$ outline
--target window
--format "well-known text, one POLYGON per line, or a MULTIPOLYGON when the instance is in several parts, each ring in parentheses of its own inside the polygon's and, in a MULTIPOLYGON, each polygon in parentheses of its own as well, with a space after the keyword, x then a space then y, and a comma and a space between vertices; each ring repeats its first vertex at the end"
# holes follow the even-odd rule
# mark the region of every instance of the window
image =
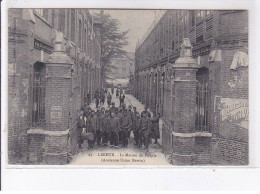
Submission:
POLYGON ((35 10, 39 15, 43 16, 43 9, 35 9, 35 10))
POLYGON ((173 51, 174 49, 174 39, 172 42, 172 47, 171 45, 173 51))
POLYGON ((68 8, 67 10, 67 36, 69 39, 69 30, 70 28, 69 23, 69 18, 70 20, 69 15, 70 13, 68 8))
POLYGON ((191 11, 191 26, 193 27, 195 24, 195 11, 191 11))
POLYGON ((55 9, 52 9, 52 26, 55 27, 55 9))
POLYGON ((179 24, 177 22, 176 29, 176 36, 178 36, 179 32, 179 24))
POLYGON ((197 17, 199 21, 203 20, 205 18, 206 12, 207 11, 197 11, 197 17))
POLYGON ((58 30, 64 33, 65 31, 65 9, 60 9, 59 12, 59 22, 58 20, 59 23, 58 30))
POLYGON ((175 34, 175 26, 176 25, 172 24, 172 36, 176 35, 175 34))
POLYGON ((73 8, 71 11, 71 41, 75 42, 75 11, 73 8))
POLYGON ((44 127, 45 125, 45 105, 46 85, 46 71, 45 64, 40 62, 36 62, 34 65, 32 80, 32 106, 32 120, 31 127, 44 127))
POLYGON ((184 23, 186 23, 188 19, 188 14, 185 14, 184 17, 184 23))
POLYGON ((79 21, 79 28, 78 35, 79 39, 78 40, 79 48, 83 49, 82 48, 82 23, 80 19, 79 21))
POLYGON ((84 32, 84 38, 83 36, 84 43, 83 47, 84 51, 86 51, 87 39, 87 31, 85 27, 84 32))
POLYGON ((206 13, 207 16, 211 14, 213 11, 211 10, 207 10, 206 13))
POLYGON ((43 16, 47 21, 48 19, 48 9, 43 9, 43 16))

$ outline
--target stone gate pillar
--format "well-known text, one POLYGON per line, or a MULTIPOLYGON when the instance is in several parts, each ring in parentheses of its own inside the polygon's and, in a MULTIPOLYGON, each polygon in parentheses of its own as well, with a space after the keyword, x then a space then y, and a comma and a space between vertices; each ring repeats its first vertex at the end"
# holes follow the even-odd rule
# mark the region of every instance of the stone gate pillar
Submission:
POLYGON ((56 32, 55 46, 54 51, 50 56, 46 65, 46 77, 47 81, 46 88, 46 102, 45 106, 46 118, 45 143, 45 162, 48 164, 66 164, 67 162, 68 149, 69 119, 69 107, 71 92, 71 73, 72 63, 69 57, 65 52, 64 46, 62 45, 63 37, 63 33, 56 32))
POLYGON ((196 86, 197 82, 196 77, 196 73, 199 66, 196 61, 192 57, 192 46, 188 38, 184 38, 181 47, 181 51, 180 56, 175 62, 175 64, 172 64, 174 74, 173 77, 174 80, 172 90, 173 88, 172 94, 174 99, 173 110, 173 121, 172 125, 173 129, 173 162, 180 165, 190 165, 194 164, 195 152, 195 129, 196 107, 196 86))

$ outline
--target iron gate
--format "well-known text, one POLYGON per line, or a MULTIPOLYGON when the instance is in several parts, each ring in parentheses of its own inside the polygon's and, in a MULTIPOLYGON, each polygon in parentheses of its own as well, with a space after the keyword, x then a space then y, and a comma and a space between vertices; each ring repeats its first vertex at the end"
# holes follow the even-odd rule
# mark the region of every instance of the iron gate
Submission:
POLYGON ((33 70, 33 74, 31 77, 31 89, 32 103, 32 107, 31 114, 32 112, 31 123, 31 127, 44 127, 45 125, 45 105, 46 85, 46 69, 45 64, 44 64, 40 62, 36 62, 34 65, 33 70))
POLYGON ((209 82, 208 69, 206 68, 203 68, 199 69, 196 76, 198 83, 197 82, 196 93, 196 103, 197 107, 196 114, 196 131, 209 131, 209 109, 210 95, 209 82))

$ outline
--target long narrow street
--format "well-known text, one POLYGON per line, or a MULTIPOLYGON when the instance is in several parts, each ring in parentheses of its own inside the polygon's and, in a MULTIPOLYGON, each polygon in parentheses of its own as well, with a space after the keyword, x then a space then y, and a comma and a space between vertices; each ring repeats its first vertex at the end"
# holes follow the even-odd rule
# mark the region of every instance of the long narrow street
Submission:
MULTIPOLYGON (((82 146, 78 154, 74 156, 70 164, 73 165, 111 165, 111 164, 115 165, 115 163, 122 165, 170 165, 167 159, 163 153, 162 153, 160 144, 161 140, 158 140, 159 144, 154 144, 154 139, 149 146, 149 151, 147 154, 141 147, 141 149, 134 147, 134 140, 130 137, 128 148, 122 148, 116 149, 108 147, 95 146, 95 148, 89 150, 87 147, 87 142, 85 141, 82 146)), ((125 103, 127 107, 130 105, 137 108, 138 113, 144 111, 144 105, 131 95, 126 93, 125 103)), ((116 107, 120 106, 119 105, 119 100, 114 93, 112 98, 112 102, 115 102, 116 107)), ((94 100, 90 105, 93 110, 97 110, 96 109, 94 100)), ((105 103, 102 107, 108 108, 106 100, 105 103)), ((110 93, 110 88, 109 91, 110 93)))

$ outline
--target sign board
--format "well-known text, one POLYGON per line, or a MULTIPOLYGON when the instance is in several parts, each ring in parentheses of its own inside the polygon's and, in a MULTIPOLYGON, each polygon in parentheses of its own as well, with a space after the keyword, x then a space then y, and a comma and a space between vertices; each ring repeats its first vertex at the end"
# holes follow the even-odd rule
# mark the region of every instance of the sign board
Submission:
POLYGON ((248 100, 246 99, 242 99, 226 98, 222 98, 221 101, 221 111, 222 121, 227 120, 238 122, 244 120, 248 120, 248 113, 249 115, 248 108, 248 100))
POLYGON ((50 117, 50 123, 57 123, 61 122, 62 118, 62 106, 51 106, 50 117))

